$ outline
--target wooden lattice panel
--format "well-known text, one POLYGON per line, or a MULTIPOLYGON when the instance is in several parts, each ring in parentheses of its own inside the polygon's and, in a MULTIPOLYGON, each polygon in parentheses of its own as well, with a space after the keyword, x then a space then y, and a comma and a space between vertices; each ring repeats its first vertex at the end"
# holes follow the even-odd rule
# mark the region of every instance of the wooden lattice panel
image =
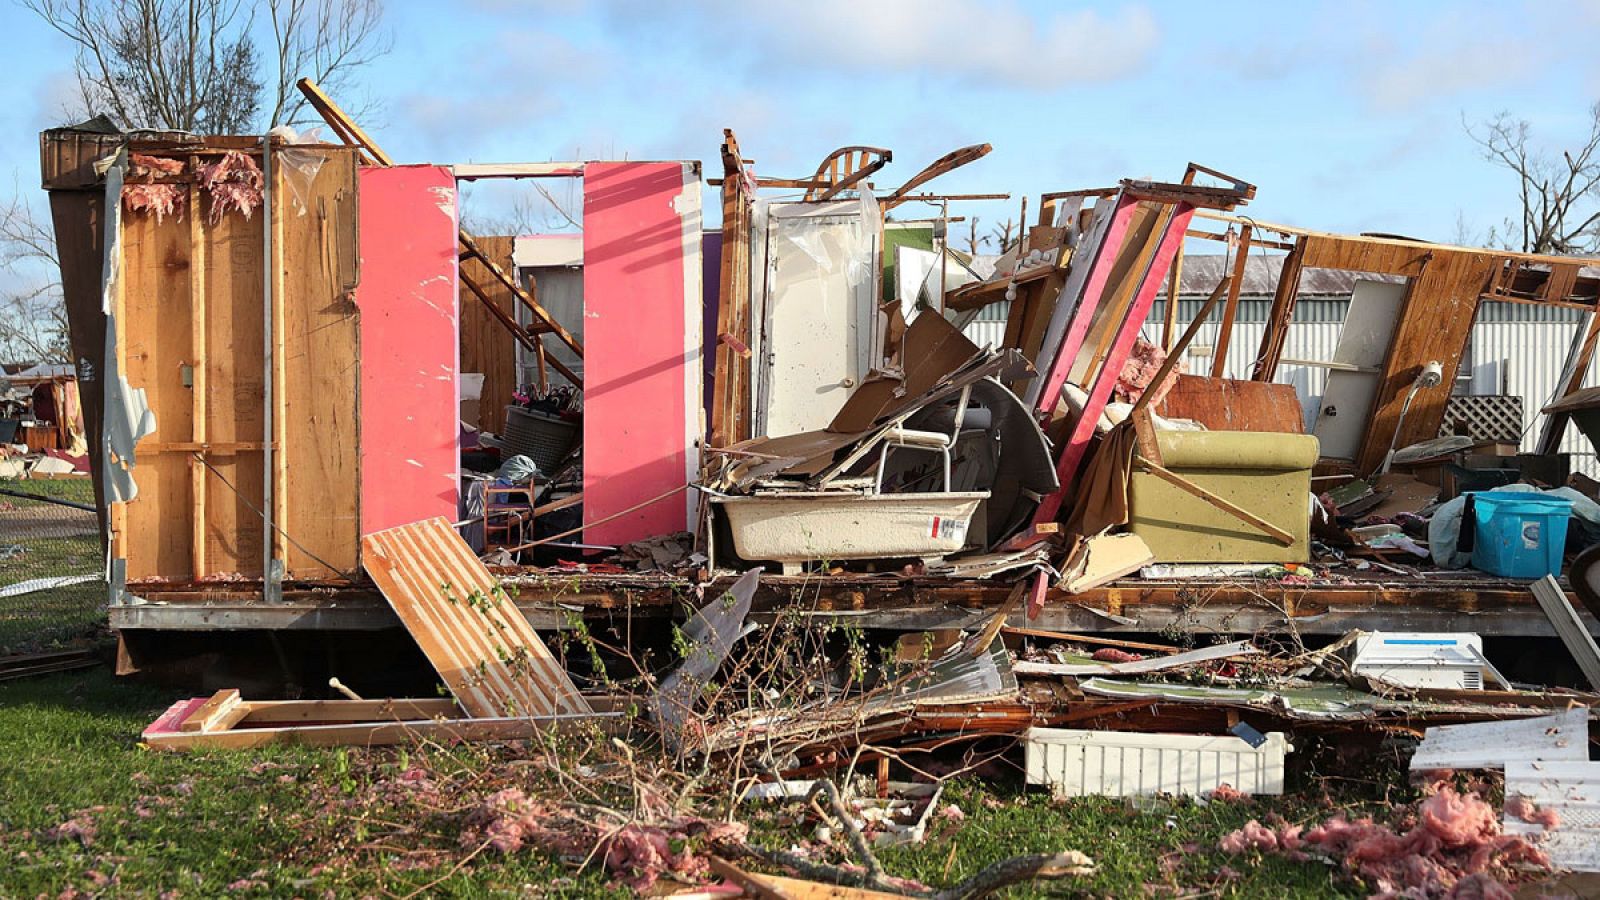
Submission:
POLYGON ((1448 401, 1439 436, 1456 435, 1456 423, 1465 422, 1467 429, 1466 434, 1475 440, 1520 445, 1524 426, 1523 411, 1524 397, 1511 395, 1452 395, 1448 401))

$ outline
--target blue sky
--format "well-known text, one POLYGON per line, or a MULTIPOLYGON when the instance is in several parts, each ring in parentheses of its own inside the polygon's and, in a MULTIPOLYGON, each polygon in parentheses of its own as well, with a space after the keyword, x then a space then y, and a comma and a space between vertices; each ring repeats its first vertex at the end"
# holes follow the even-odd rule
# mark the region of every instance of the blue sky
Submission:
MULTIPOLYGON (((830 149, 849 143, 890 147, 896 160, 876 181, 891 187, 946 150, 985 140, 996 148, 989 157, 936 183, 939 190, 1029 193, 1110 183, 1121 177, 1175 178, 1192 159, 1259 184, 1251 215, 1326 230, 1392 232, 1453 241, 1459 216, 1479 233, 1515 211, 1514 182, 1478 157, 1460 122, 1508 110, 1532 122, 1535 139, 1558 149, 1582 138, 1600 89, 1600 3, 1033 3, 1016 0, 835 0, 675 3, 616 0, 471 0, 453 3, 390 0, 395 50, 365 75, 365 87, 384 108, 365 122, 391 155, 406 161, 518 161, 573 158, 697 158, 715 162, 722 127, 732 126, 761 174, 804 177, 830 149)), ((27 10, 0 6, 9 74, 0 87, 0 167, 29 191, 37 185, 37 130, 57 122, 70 77, 71 48, 27 10)), ((1014 202, 963 209, 987 221, 1016 215, 1014 202)))

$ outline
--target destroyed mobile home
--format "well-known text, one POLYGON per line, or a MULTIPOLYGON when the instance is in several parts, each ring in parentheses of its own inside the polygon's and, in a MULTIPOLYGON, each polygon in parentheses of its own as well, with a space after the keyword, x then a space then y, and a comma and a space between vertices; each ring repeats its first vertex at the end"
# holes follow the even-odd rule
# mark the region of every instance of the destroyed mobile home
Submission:
MULTIPOLYGON (((1582 386, 1600 336, 1600 260, 1534 256, 1385 237, 1333 235, 1241 217, 1255 186, 1196 164, 1171 183, 1140 180, 1031 198, 1037 221, 996 261, 945 247, 949 204, 1004 195, 931 194, 928 183, 989 153, 987 144, 959 149, 885 190, 889 150, 848 146, 803 179, 758 177, 729 131, 720 150, 720 229, 704 228, 697 161, 400 165, 310 83, 301 85, 340 141, 58 129, 41 140, 109 562, 110 612, 128 672, 159 659, 163 634, 405 627, 452 697, 364 700, 356 683, 331 700, 249 700, 233 689, 177 704, 143 734, 149 746, 173 749, 523 738, 536 728, 629 735, 648 728, 681 757, 759 760, 743 771, 776 784, 874 760, 885 785, 891 760, 961 744, 1023 739, 1029 780, 1061 794, 1280 793, 1295 735, 1445 733, 1558 715, 1573 734, 1559 757, 1508 754, 1501 767, 1559 758, 1573 781, 1594 778, 1586 730, 1600 675, 1594 618, 1600 586, 1600 489, 1560 452, 1569 422, 1589 436, 1597 403, 1582 386), (1448 401, 1477 312, 1492 303, 1584 312, 1532 453, 1482 436, 1448 401), (581 197, 581 234, 479 237, 460 228, 458 184, 483 179, 566 179, 581 197), (1349 314, 1331 360, 1287 357, 1301 283, 1322 271, 1350 274, 1349 314), (1575 677, 1513 682, 1484 655, 1482 635, 1560 637, 1575 677), (1278 259, 1268 317, 1248 371, 1227 371, 1249 261, 1265 252, 1278 259), (775 635, 841 625, 888 635, 871 667, 815 636, 794 639, 829 663, 799 684, 774 677, 794 663, 775 635), (692 611, 676 636, 677 660, 616 675, 598 657, 627 658, 635 622, 665 622, 692 611), (1220 241, 1229 256, 1200 308, 1180 323, 1178 296, 1187 243, 1220 241), (1112 632, 1281 637, 1189 649, 1112 632), (1327 381, 1310 416, 1280 369, 1317 366, 1327 381), (1000 309, 1004 339, 981 348, 962 328, 1000 309), (593 664, 554 653, 535 628, 587 645, 593 664), (736 703, 709 687, 736 681, 764 701, 736 703), (912 203, 933 204, 933 220, 894 219, 912 203), (1348 636, 1308 650, 1306 635, 1348 636)), ((1264 831, 1250 846, 1298 852, 1300 837, 1264 831)), ((1569 867, 1586 863, 1570 834, 1549 844, 1569 867)))

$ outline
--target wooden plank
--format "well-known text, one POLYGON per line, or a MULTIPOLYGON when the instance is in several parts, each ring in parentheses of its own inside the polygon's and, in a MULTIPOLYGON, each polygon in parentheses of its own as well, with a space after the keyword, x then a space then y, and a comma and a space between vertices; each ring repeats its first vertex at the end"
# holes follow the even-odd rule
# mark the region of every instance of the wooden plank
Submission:
POLYGON ((1294 243, 1294 248, 1286 255, 1274 293, 1267 323, 1264 329, 1255 365, 1251 375, 1252 380, 1269 383, 1274 379, 1278 365, 1283 353, 1300 283, 1306 240, 1302 238, 1294 243))
POLYGON ((265 302, 270 306, 264 341, 271 346, 265 352, 271 360, 265 376, 268 381, 267 429, 273 450, 268 454, 264 475, 266 503, 263 508, 269 510, 269 533, 264 538, 271 543, 264 548, 263 571, 264 599, 276 592, 267 585, 285 574, 289 543, 287 530, 292 527, 287 486, 289 453, 286 438, 288 432, 287 379, 288 329, 288 292, 285 269, 283 198, 276 177, 269 185, 271 195, 267 219, 269 252, 263 251, 263 265, 270 274, 265 302))
POLYGON ((1222 378, 1225 373, 1228 350, 1238 310, 1239 300, 1248 261, 1253 230, 1250 224, 1241 227, 1238 245, 1235 254, 1232 278, 1222 319, 1214 346, 1211 377, 1222 378))
POLYGON ((585 167, 582 162, 547 162, 541 163, 473 164, 454 164, 450 167, 453 175, 458 180, 470 181, 480 179, 515 178, 580 177, 585 167))
POLYGON ((371 533, 363 539, 363 562, 369 574, 464 709, 474 718, 589 713, 591 709, 517 607, 509 600, 494 577, 443 517, 371 533))
POLYGON ((466 717, 458 704, 451 698, 396 698, 390 699, 352 700, 250 701, 242 703, 246 714, 238 726, 251 728, 277 725, 315 723, 322 724, 367 723, 441 718, 458 719, 466 717))
MULTIPOLYGON (((1043 498, 1032 521, 1037 523, 1055 520, 1068 491, 1076 481, 1078 467, 1086 453, 1101 411, 1109 399, 1117 377, 1126 361, 1175 255, 1194 211, 1192 206, 1180 204, 1168 215, 1163 215, 1161 236, 1156 242, 1156 248, 1146 264, 1129 272, 1137 271, 1131 302, 1122 312, 1115 338, 1109 345, 1103 361, 1095 370, 1093 379, 1085 386, 1088 397, 1085 413, 1077 418, 1058 456, 1056 466, 1062 488, 1043 498)), ((1070 338, 1050 370, 1050 379, 1055 385, 1053 393, 1047 384, 1041 402, 1047 400, 1051 405, 1044 409, 1051 413, 1069 367, 1067 360, 1076 355, 1070 338)), ((1091 274, 1079 317, 1093 315, 1098 296, 1108 285, 1091 274)), ((1094 267, 1098 270, 1106 260, 1103 254, 1094 267)))
POLYGON ((1215 379, 1191 375, 1179 375, 1156 411, 1164 417, 1197 421, 1210 430, 1287 433, 1305 434, 1304 414, 1292 385, 1230 379, 1215 379))
MULTIPOLYGON (((1491 256, 1519 261, 1524 264, 1552 266, 1565 265, 1600 266, 1600 257, 1577 257, 1522 253, 1493 249, 1475 248, 1390 237, 1346 235, 1323 232, 1210 210, 1200 210, 1198 217, 1214 221, 1238 224, 1252 224, 1257 231, 1269 231, 1280 235, 1309 237, 1333 244, 1341 244, 1357 253, 1361 247, 1372 248, 1376 254, 1373 258, 1383 258, 1383 254, 1394 251, 1402 251, 1413 254, 1458 253, 1479 256, 1491 256)), ((1344 268, 1341 266, 1323 266, 1319 263, 1312 267, 1344 268)), ((1377 269, 1360 269, 1364 271, 1382 271, 1377 269)))
MULTIPOLYGON (((517 339, 502 323, 501 319, 512 319, 516 301, 505 287, 492 278, 483 264, 474 257, 460 261, 460 371, 485 375, 478 420, 472 424, 483 430, 497 435, 505 433, 505 408, 518 386, 517 357, 517 339), (503 315, 495 316, 487 306, 491 304, 503 315), (480 299, 474 290, 481 290, 489 299, 480 299)), ((515 239, 504 236, 484 236, 477 239, 486 254, 509 265, 515 239)))
MULTIPOLYGON (((194 441, 202 444, 207 441, 207 370, 208 366, 207 335, 209 320, 206 301, 204 236, 201 230, 200 195, 197 183, 192 183, 188 188, 191 320, 192 355, 191 362, 191 388, 194 426, 192 432, 194 441)), ((189 464, 192 483, 193 509, 191 525, 191 566, 195 577, 203 577, 209 570, 207 565, 206 542, 209 523, 206 500, 208 474, 201 459, 190 457, 189 464)))
POLYGON ((216 729, 219 721, 228 713, 238 707, 241 701, 240 691, 236 689, 226 689, 217 692, 183 720, 179 725, 180 730, 187 732, 207 731, 216 729))
POLYGON ((1072 364, 1084 342, 1105 288, 1107 277, 1123 244, 1137 204, 1132 198, 1118 197, 1097 203, 1094 221, 1081 239, 1071 261, 1071 269, 1051 312, 1036 364, 1040 374, 1028 382, 1023 400, 1040 416, 1053 416, 1062 389, 1069 377, 1072 364))
MULTIPOLYGON (((401 720, 389 719, 361 722, 290 723, 304 720, 285 712, 281 717, 283 724, 252 728, 237 722, 217 730, 185 731, 182 726, 205 698, 178 701, 142 732, 141 740, 152 749, 179 751, 206 749, 246 750, 270 746, 332 747, 337 746, 382 746, 431 742, 524 740, 543 734, 623 733, 629 720, 617 713, 551 716, 467 718, 443 715, 401 720)), ((376 701, 391 704, 396 713, 407 712, 412 705, 423 705, 430 701, 376 701)), ((235 711, 251 710, 248 719, 257 720, 259 703, 240 703, 235 711)))
POLYGON ((263 284, 267 269, 262 254, 264 216, 229 215, 205 228, 203 283, 205 292, 207 345, 214 349, 204 361, 207 390, 206 442, 197 446, 173 445, 172 450, 201 454, 209 465, 208 480, 206 551, 211 574, 234 573, 254 578, 261 576, 265 535, 263 518, 265 477, 262 449, 267 442, 263 401, 267 376, 264 367, 265 317, 263 284))
POLYGON ((1139 465, 1152 474, 1226 513, 1258 529, 1285 547, 1294 544, 1294 535, 1222 497, 1207 490, 1194 482, 1142 457, 1136 460, 1139 465))
MULTIPOLYGON (((157 428, 147 441, 193 441, 195 404, 182 375, 193 354, 193 315, 189 221, 169 216, 159 221, 153 214, 124 212, 122 219, 121 315, 117 318, 121 372, 133 388, 144 388, 157 428)), ((193 577, 193 482, 188 453, 145 453, 139 446, 133 476, 139 496, 121 506, 125 520, 117 530, 128 564, 127 577, 131 580, 154 577, 193 577)))
MULTIPOLYGON (((1569 344, 1569 354, 1564 363, 1558 400, 1567 397, 1582 388, 1597 346, 1600 341, 1600 310, 1589 314, 1581 343, 1574 347, 1569 344)), ((1552 454, 1558 452, 1567 426, 1570 420, 1570 413, 1563 411, 1547 414, 1542 423, 1535 452, 1541 454, 1552 454)))
POLYGON ((1358 470, 1369 473, 1381 466, 1392 444, 1397 449, 1438 435, 1465 345, 1472 329, 1479 300, 1497 259, 1487 254, 1435 252, 1419 275, 1413 278, 1389 350, 1369 424, 1356 460, 1358 470), (1400 422, 1406 396, 1418 374, 1432 360, 1443 365, 1442 384, 1418 391, 1400 422))
POLYGON ((359 313, 346 272, 341 271, 339 248, 353 238, 358 220, 358 188, 355 159, 349 152, 326 152, 322 167, 305 192, 304 210, 295 202, 286 180, 287 167, 275 165, 273 194, 281 208, 273 223, 280 231, 273 250, 281 255, 283 326, 278 354, 282 361, 282 414, 278 437, 284 474, 273 494, 281 500, 279 526, 290 538, 282 554, 288 577, 319 578, 356 572, 360 530, 359 463, 359 313))
POLYGON ((751 346, 751 235, 750 231, 752 194, 745 175, 744 163, 733 130, 724 129, 725 141, 721 150, 725 177, 721 186, 722 233, 717 301, 717 332, 710 417, 710 446, 726 447, 750 438, 751 366, 748 355, 739 348, 751 346))

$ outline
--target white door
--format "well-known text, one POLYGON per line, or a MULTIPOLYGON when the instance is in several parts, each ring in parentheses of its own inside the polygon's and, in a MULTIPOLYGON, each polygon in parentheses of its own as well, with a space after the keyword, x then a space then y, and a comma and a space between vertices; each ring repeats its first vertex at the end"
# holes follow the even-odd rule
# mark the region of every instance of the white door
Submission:
POLYGON ((865 222, 859 200, 773 206, 767 221, 765 278, 762 299, 761 373, 757 400, 756 435, 781 436, 825 428, 872 366, 877 311, 875 302, 877 221, 865 222))
POLYGON ((1373 407, 1383 368, 1408 284, 1360 280, 1356 284, 1329 371, 1313 430, 1320 443, 1322 457, 1352 461, 1358 451, 1373 407))

